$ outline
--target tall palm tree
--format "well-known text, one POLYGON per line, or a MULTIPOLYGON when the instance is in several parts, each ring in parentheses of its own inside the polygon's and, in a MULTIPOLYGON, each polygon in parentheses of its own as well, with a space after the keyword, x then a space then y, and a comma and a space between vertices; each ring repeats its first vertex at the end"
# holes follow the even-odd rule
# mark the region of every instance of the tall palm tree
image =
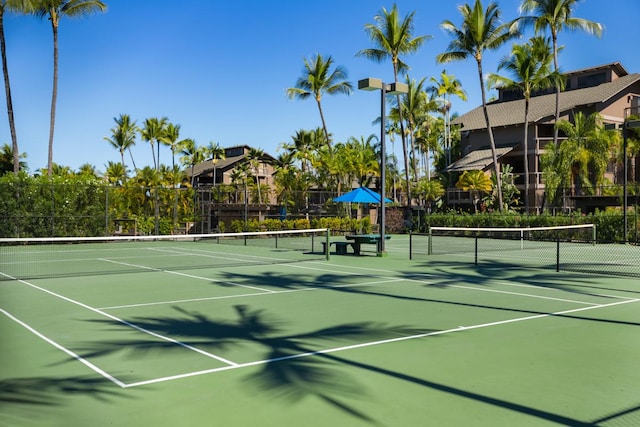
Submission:
MULTIPOLYGON (((103 137, 112 147, 118 150, 121 156, 121 160, 122 166, 126 172, 126 167, 124 159, 124 154, 128 149, 131 155, 131 153, 130 149, 135 145, 135 141, 136 135, 139 130, 134 120, 133 122, 128 114, 121 114, 118 118, 114 118, 116 125, 111 129, 112 137, 103 137)), ((131 157, 134 169, 135 169, 135 163, 132 154, 131 157)))
POLYGON ((167 124, 168 124, 168 117, 159 118, 155 117, 145 119, 143 128, 140 131, 142 140, 149 142, 151 146, 154 167, 157 171, 159 167, 159 147, 160 141, 164 138, 167 124), (156 144, 158 144, 158 159, 156 159, 156 144))
POLYGON ((465 102, 467 99, 466 93, 462 88, 460 80, 456 79, 454 75, 447 74, 445 69, 440 73, 440 80, 438 80, 433 77, 429 80, 435 84, 433 91, 435 95, 441 98, 444 102, 442 110, 444 114, 444 128, 445 132, 444 139, 444 144, 447 167, 451 162, 451 131, 450 120, 451 98, 452 96, 456 96, 465 102))
POLYGON ((552 87, 556 81, 560 79, 558 74, 551 71, 552 54, 548 38, 534 37, 524 44, 515 44, 512 48, 511 55, 502 59, 498 66, 498 70, 505 70, 512 74, 515 80, 495 74, 489 74, 488 79, 489 85, 498 85, 508 88, 515 88, 522 92, 525 101, 524 116, 524 134, 523 138, 524 164, 524 185, 525 213, 529 213, 529 176, 528 141, 529 113, 530 98, 535 91, 552 87))
MULTIPOLYGON (((172 154, 172 168, 175 167, 175 155, 179 148, 181 144, 180 137, 180 130, 181 126, 179 124, 167 123, 165 128, 159 140, 159 142, 165 145, 169 146, 172 154)), ((159 161, 159 153, 158 155, 158 163, 159 161)))
POLYGON ((518 35, 510 24, 500 24, 500 11, 496 3, 490 2, 485 11, 481 0, 475 0, 473 6, 466 4, 457 7, 463 18, 461 26, 457 27, 451 21, 446 20, 441 24, 441 28, 453 37, 446 52, 439 54, 436 58, 439 63, 444 63, 456 60, 464 60, 472 56, 476 61, 478 74, 481 90, 483 110, 490 142, 494 172, 496 176, 498 186, 497 191, 499 210, 503 212, 503 206, 500 174, 494 137, 488 112, 482 64, 483 55, 486 50, 496 50, 509 40, 518 35))
POLYGON ((310 60, 304 59, 304 67, 302 72, 302 76, 298 78, 294 88, 287 88, 287 94, 290 99, 306 99, 310 97, 314 98, 317 104, 321 119, 322 125, 326 138, 326 142, 330 147, 331 143, 322 108, 321 101, 323 94, 333 95, 336 94, 343 94, 350 95, 353 89, 351 83, 346 80, 348 76, 346 69, 341 66, 336 66, 332 72, 333 59, 330 55, 326 60, 318 53, 315 58, 311 58, 310 60))
POLYGON ((184 140, 183 139, 181 151, 182 156, 180 160, 183 165, 191 168, 191 186, 194 187, 195 178, 193 174, 194 166, 200 162, 204 161, 204 147, 197 147, 195 140, 188 138, 184 140))
MULTIPOLYGON (((564 29, 575 30, 581 30, 599 37, 602 35, 603 27, 601 24, 581 18, 572 17, 575 7, 580 0, 523 0, 519 10, 522 13, 534 12, 534 15, 520 17, 516 21, 526 25, 533 24, 536 33, 542 33, 548 30, 551 34, 553 50, 553 54, 554 72, 559 73, 558 53, 560 49, 558 45, 558 33, 564 29)), ((560 93, 562 89, 561 85, 557 82, 556 87, 555 112, 555 121, 558 122, 560 115, 560 93)), ((553 141, 557 146, 558 140, 558 129, 554 129, 554 137, 553 141)))
POLYGON ((259 177, 261 173, 260 169, 260 165, 262 164, 265 154, 263 150, 258 148, 250 148, 247 154, 247 158, 251 172, 253 173, 255 177, 258 199, 258 203, 262 204, 261 192, 260 187, 260 181, 259 177))
POLYGON ((209 144, 206 148, 206 156, 211 158, 214 167, 213 170, 213 185, 216 186, 216 165, 219 160, 224 160, 226 157, 225 152, 225 148, 221 147, 219 143, 215 143, 211 140, 209 144))
MULTIPOLYGON (((413 36, 415 12, 408 13, 400 22, 399 11, 395 3, 390 12, 383 8, 380 13, 374 17, 375 23, 366 24, 365 29, 375 47, 361 50, 355 55, 364 57, 379 63, 391 58, 394 76, 394 82, 398 82, 398 74, 409 69, 408 65, 401 60, 400 56, 417 52, 424 42, 430 39, 430 35, 413 36)), ((407 187, 408 206, 411 207, 411 198, 409 172, 409 163, 407 146, 403 120, 402 108, 399 112, 400 132, 403 148, 406 187, 407 187)), ((396 99, 399 106, 401 103, 399 94, 396 99)))
POLYGON ((20 166, 20 160, 17 136, 16 132, 10 85, 9 73, 8 69, 6 51, 6 44, 4 32, 4 13, 7 11, 13 11, 21 13, 28 13, 32 6, 30 0, 0 0, 0 52, 2 60, 2 64, 7 107, 7 111, 12 143, 13 160, 12 161, 14 174, 18 173, 20 166))
POLYGON ((76 17, 85 16, 97 12, 104 12, 107 6, 102 1, 96 0, 34 0, 34 7, 33 12, 40 18, 47 18, 50 22, 52 27, 53 37, 54 64, 53 65, 53 83, 51 107, 49 136, 48 151, 48 176, 52 177, 53 169, 53 145, 55 121, 57 95, 58 73, 58 30, 61 17, 65 16, 72 17, 76 17))

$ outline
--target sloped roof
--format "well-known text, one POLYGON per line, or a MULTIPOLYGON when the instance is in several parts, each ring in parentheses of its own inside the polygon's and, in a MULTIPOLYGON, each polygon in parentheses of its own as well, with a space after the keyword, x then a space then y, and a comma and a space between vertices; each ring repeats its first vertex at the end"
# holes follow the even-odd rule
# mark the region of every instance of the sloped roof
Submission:
MULTIPOLYGON (((578 106, 605 102, 611 99, 628 87, 640 81, 640 74, 636 73, 621 77, 611 82, 601 84, 597 86, 561 92, 560 99, 560 112, 566 112, 578 106)), ((525 99, 492 103, 487 105, 488 112, 492 127, 519 125, 524 122, 524 115, 525 99)), ((551 94, 532 97, 529 104, 529 122, 537 122, 547 118, 552 118, 555 113, 555 93, 551 94)), ((471 130, 486 129, 486 124, 482 108, 482 105, 454 119, 451 124, 462 124, 462 130, 471 130)))
MULTIPOLYGON (((471 152, 462 158, 454 162, 445 169, 446 172, 459 172, 469 170, 482 170, 493 163, 491 149, 485 149, 481 150, 476 150, 471 152)), ((496 148, 496 155, 498 159, 513 150, 513 147, 503 147, 499 148, 496 148)))
POLYGON ((236 164, 243 160, 247 157, 247 153, 242 155, 218 160, 214 163, 211 159, 207 159, 206 161, 196 164, 193 168, 189 167, 187 169, 187 173, 190 177, 191 175, 198 176, 204 174, 209 173, 213 171, 214 167, 219 171, 227 169, 227 168, 236 164))

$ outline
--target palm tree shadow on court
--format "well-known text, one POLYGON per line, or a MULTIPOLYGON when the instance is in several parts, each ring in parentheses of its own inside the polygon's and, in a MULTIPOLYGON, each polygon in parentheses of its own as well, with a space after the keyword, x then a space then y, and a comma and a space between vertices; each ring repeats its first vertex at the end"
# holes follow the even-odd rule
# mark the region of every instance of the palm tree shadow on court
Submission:
MULTIPOLYGON (((174 307, 177 317, 136 317, 128 320, 129 325, 109 319, 87 321, 107 325, 110 330, 131 330, 131 324, 143 330, 171 337, 187 345, 209 352, 220 352, 248 344, 255 344, 262 349, 260 354, 261 360, 247 362, 259 366, 259 370, 245 377, 245 381, 255 385, 259 396, 265 395, 295 403, 308 398, 316 398, 349 415, 371 423, 376 422, 347 402, 366 398, 367 391, 353 378, 339 369, 342 363, 326 355, 323 350, 330 347, 335 348, 335 344, 346 345, 432 332, 433 330, 418 329, 373 322, 347 323, 305 332, 285 334, 285 323, 263 310, 256 310, 246 305, 234 305, 235 319, 213 319, 201 313, 174 307)), ((84 347, 79 353, 85 360, 124 351, 136 358, 148 353, 163 353, 171 351, 184 351, 184 347, 169 341, 161 341, 151 336, 146 339, 92 343, 84 347)))
POLYGON ((77 376, 73 377, 35 377, 9 378, 0 381, 0 425, 11 425, 12 423, 3 424, 3 418, 12 417, 14 422, 20 417, 31 421, 38 416, 37 408, 41 408, 62 405, 65 399, 72 395, 90 396, 101 401, 109 401, 124 397, 123 392, 110 381, 102 377, 90 376, 77 376))

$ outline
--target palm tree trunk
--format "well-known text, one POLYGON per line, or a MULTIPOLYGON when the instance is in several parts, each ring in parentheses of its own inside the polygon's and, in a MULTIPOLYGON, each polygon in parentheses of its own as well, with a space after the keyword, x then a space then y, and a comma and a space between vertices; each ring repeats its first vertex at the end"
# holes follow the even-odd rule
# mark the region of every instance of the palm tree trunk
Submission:
POLYGON ((4 15, 4 7, 0 7, 0 46, 6 97, 7 110, 11 136, 12 141, 13 159, 13 170, 16 175, 19 171, 19 152, 13 110, 9 76, 6 53, 6 46, 3 21, 4 15))
POLYGON ((502 182, 501 178, 499 165, 497 161, 496 147, 492 128, 491 126, 487 108, 486 95, 484 87, 483 73, 482 68, 481 60, 477 58, 478 72, 481 88, 483 111, 484 114, 490 141, 490 145, 492 154, 492 159, 496 176, 497 196, 498 196, 499 212, 503 212, 502 190, 501 186, 502 182))
POLYGON ((525 99, 525 110, 524 133, 523 149, 524 151, 524 172, 525 184, 524 188, 525 206, 525 214, 528 215, 529 213, 529 179, 528 156, 528 128, 529 120, 528 122, 529 110, 529 99, 527 96, 525 99))
POLYGON ((53 170, 53 146, 55 121, 57 94, 58 72, 58 26, 54 19, 52 19, 52 23, 54 51, 53 83, 50 119, 50 124, 48 148, 48 176, 51 177, 53 170))
MULTIPOLYGON (((326 142, 329 148, 331 148, 331 143, 326 125, 326 124, 320 100, 316 99, 320 115, 324 133, 326 138, 326 142)), ((332 155, 332 151, 330 149, 330 155, 332 155)))
MULTIPOLYGON (((554 67, 554 71, 558 73, 558 56, 557 35, 555 31, 552 31, 553 57, 554 67)), ((556 83, 555 92, 555 123, 557 124, 559 120, 560 116, 560 83, 556 83)), ((554 125, 554 132, 553 141, 554 145, 558 146, 559 129, 554 125)))

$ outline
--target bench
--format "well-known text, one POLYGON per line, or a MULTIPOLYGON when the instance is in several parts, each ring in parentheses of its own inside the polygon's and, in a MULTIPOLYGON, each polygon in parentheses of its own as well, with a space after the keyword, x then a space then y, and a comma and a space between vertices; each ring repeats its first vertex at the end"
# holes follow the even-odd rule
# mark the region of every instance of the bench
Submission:
MULTIPOLYGON (((351 242, 343 241, 332 241, 328 244, 331 245, 335 245, 336 249, 336 254, 339 255, 346 255, 347 253, 347 247, 351 245, 353 248, 353 244, 351 242)), ((327 254, 327 247, 326 242, 322 242, 323 248, 323 253, 327 254)))
MULTIPOLYGON (((377 246, 381 238, 380 235, 371 234, 369 235, 351 235, 345 236, 347 240, 353 241, 352 245, 355 255, 360 255, 361 251, 361 244, 371 244, 377 246)), ((391 236, 389 235, 385 235, 385 240, 389 240, 391 236)))

